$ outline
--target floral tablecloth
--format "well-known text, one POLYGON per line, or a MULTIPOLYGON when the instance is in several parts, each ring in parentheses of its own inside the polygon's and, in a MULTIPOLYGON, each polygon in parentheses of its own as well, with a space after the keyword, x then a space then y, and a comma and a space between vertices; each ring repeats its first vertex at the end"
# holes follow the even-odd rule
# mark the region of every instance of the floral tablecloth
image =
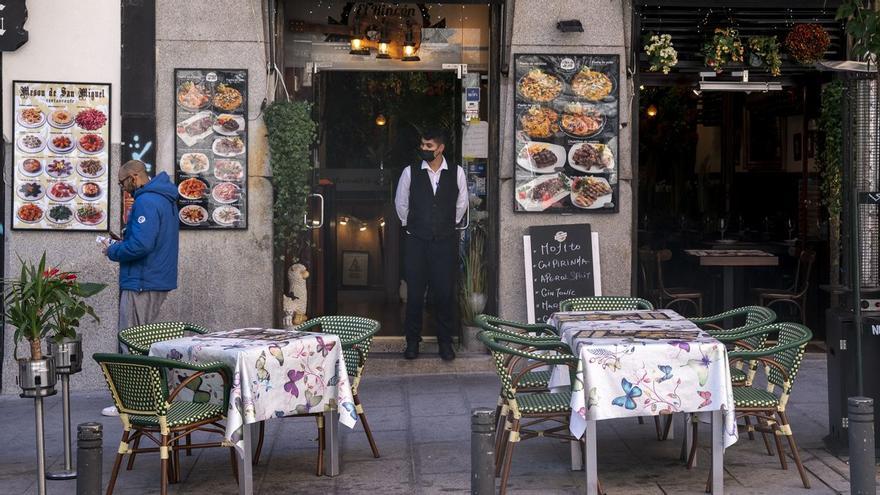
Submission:
MULTIPOLYGON (((732 388, 727 354, 724 345, 701 330, 697 326, 671 310, 619 311, 563 312, 553 314, 548 322, 559 329, 562 340, 568 344, 579 358, 572 398, 571 432, 578 437, 584 435, 587 419, 595 420, 687 412, 706 412, 720 409, 724 414, 724 446, 733 445, 738 437, 733 410, 732 388)), ((556 367, 551 380, 551 387, 569 386, 568 371, 556 367)))
MULTIPOLYGON (((231 366, 234 374, 227 417, 225 438, 239 448, 243 447, 241 426, 272 418, 310 413, 322 413, 328 408, 338 406, 341 423, 353 429, 357 419, 351 389, 339 339, 335 335, 274 329, 244 328, 153 343, 149 355, 199 363, 219 361, 231 366)), ((206 376, 204 380, 195 380, 192 391, 197 400, 222 400, 222 383, 219 378, 206 376)), ((169 377, 172 386, 179 384, 184 375, 173 373, 169 377)))

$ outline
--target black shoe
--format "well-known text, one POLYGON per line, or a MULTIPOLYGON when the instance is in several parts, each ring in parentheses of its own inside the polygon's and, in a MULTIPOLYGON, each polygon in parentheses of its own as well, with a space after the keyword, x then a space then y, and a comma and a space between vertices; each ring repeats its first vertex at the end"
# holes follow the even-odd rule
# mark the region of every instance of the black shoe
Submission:
POLYGON ((439 343, 439 354, 442 360, 446 361, 450 361, 455 359, 455 353, 451 344, 449 343, 439 343))
POLYGON ((419 342, 407 342, 406 347, 404 353, 404 358, 409 360, 416 359, 419 353, 419 342))

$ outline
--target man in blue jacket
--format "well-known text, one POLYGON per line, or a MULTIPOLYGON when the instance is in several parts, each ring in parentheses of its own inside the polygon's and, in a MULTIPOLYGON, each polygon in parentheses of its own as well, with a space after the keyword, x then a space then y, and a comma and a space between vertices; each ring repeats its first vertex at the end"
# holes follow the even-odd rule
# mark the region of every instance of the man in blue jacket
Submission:
MULTIPOLYGON (((178 190, 164 171, 151 180, 142 161, 132 160, 125 163, 120 169, 118 182, 122 190, 129 193, 135 198, 122 241, 104 245, 104 252, 109 259, 120 264, 119 275, 120 293, 118 331, 134 326, 154 322, 169 291, 177 288, 179 237, 179 225, 177 213, 178 190)), ((106 415, 113 415, 116 409, 111 407, 104 410, 106 415)))

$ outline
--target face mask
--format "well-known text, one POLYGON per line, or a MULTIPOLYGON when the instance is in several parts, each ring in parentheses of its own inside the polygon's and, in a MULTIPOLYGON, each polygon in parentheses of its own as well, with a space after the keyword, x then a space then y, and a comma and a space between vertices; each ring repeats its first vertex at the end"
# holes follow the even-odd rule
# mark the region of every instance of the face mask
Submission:
POLYGON ((435 151, 431 150, 420 150, 422 149, 418 150, 418 156, 423 160, 429 162, 433 161, 436 157, 435 155, 435 151))

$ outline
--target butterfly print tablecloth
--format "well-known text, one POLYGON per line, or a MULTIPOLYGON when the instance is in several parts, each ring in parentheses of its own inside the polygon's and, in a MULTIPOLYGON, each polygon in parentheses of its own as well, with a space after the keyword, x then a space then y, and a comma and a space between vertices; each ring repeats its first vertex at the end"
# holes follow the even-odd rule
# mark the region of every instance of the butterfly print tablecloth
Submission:
MULTIPOLYGON (((570 429, 579 438, 586 431, 586 419, 595 420, 687 412, 704 412, 721 409, 724 414, 724 447, 737 441, 731 382, 727 354, 724 345, 675 312, 668 310, 639 311, 563 312, 554 314, 549 322, 560 330, 561 337, 580 358, 573 387, 570 429)), ((569 382, 568 372, 558 367, 554 370, 551 387, 567 386, 569 382)))
MULTIPOLYGON (((226 422, 226 439, 242 448, 241 428, 243 424, 249 424, 272 418, 310 413, 322 413, 333 404, 338 405, 340 422, 352 429, 357 420, 351 389, 339 339, 336 335, 273 329, 247 328, 194 336, 154 343, 150 349, 150 355, 199 363, 219 361, 229 365, 233 371, 230 405, 226 422)), ((207 377, 192 387, 195 396, 204 395, 203 400, 219 398, 222 391, 222 384, 218 377, 207 377)), ((168 379, 176 386, 184 376, 172 372, 168 379)))

